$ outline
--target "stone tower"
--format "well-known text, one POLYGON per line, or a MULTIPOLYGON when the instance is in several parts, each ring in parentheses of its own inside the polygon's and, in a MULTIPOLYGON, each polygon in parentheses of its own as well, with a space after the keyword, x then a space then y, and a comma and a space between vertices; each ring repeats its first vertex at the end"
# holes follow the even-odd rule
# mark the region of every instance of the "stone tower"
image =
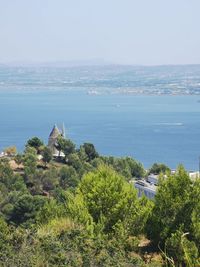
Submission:
POLYGON ((62 135, 62 131, 61 133, 60 131, 56 125, 55 124, 49 136, 48 143, 48 147, 51 149, 53 156, 57 156, 59 155, 59 151, 57 150, 55 146, 57 141, 58 137, 62 135))

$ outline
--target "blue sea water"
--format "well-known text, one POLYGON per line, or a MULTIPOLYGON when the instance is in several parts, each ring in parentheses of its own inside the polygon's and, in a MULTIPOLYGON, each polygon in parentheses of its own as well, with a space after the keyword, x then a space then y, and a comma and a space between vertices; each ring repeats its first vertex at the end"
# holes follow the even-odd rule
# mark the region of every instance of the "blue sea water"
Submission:
MULTIPOLYGON (((143 163, 147 169, 153 162, 163 162, 174 168, 180 163, 184 164, 187 169, 198 169, 198 164, 200 152, 200 96, 196 95, 190 96, 163 96, 131 95, 112 93, 119 85, 117 81, 115 86, 111 86, 113 80, 120 80, 119 75, 121 75, 121 88, 123 85, 124 75, 128 77, 129 85, 134 86, 134 79, 141 80, 141 87, 144 82, 141 77, 141 73, 137 74, 128 70, 121 72, 110 71, 106 73, 100 70, 92 76, 89 71, 76 69, 37 69, 9 68, 1 67, 0 72, 0 150, 11 145, 16 145, 18 149, 22 150, 27 139, 37 136, 47 142, 49 133, 54 124, 62 125, 64 121, 66 128, 67 136, 79 145, 84 142, 92 142, 101 154, 119 156, 132 156, 143 163), (89 95, 86 90, 102 88, 110 92, 99 95, 89 95), (105 81, 99 85, 100 78, 105 81), (108 80, 111 85, 108 87, 108 80)), ((159 86, 157 80, 154 80, 155 86, 159 86)), ((199 82, 196 75, 194 81, 199 82)), ((161 74, 158 80, 162 80, 161 74)), ((168 82, 172 82, 168 76, 168 82)))

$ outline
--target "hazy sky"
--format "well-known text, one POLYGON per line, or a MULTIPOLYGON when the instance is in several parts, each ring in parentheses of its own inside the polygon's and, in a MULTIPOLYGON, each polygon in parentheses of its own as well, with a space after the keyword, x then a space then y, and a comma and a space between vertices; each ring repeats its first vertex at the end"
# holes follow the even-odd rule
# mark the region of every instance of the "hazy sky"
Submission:
POLYGON ((103 59, 108 62, 114 63, 156 65, 157 64, 193 64, 200 63, 200 0, 0 0, 0 62, 19 61, 65 61, 80 60, 103 59))

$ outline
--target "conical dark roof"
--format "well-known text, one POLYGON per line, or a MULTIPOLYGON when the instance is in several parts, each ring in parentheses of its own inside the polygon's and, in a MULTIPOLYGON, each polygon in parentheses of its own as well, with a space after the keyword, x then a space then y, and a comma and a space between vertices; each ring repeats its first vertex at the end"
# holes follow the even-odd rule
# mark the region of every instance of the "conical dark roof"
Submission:
POLYGON ((49 138, 56 138, 61 134, 59 130, 55 124, 49 136, 49 138))

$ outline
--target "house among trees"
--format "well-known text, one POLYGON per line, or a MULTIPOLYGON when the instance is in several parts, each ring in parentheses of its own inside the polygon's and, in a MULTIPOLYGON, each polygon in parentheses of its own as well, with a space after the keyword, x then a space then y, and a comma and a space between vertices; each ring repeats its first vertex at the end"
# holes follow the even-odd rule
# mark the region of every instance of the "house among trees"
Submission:
POLYGON ((51 151, 53 156, 55 157, 59 156, 63 156, 65 155, 61 152, 58 152, 60 151, 56 148, 57 144, 57 141, 59 137, 61 137, 65 138, 65 128, 63 123, 62 129, 59 129, 56 124, 55 124, 49 136, 48 143, 48 147, 49 147, 51 151))

